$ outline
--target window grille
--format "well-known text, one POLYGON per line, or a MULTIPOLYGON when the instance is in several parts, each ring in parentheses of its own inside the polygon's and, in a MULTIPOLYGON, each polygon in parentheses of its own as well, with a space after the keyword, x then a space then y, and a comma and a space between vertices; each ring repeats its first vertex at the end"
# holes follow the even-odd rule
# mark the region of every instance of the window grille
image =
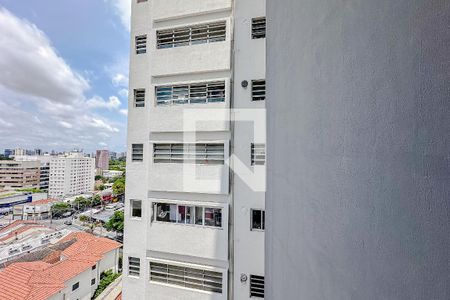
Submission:
POLYGON ((198 25, 162 30, 157 30, 157 48, 160 49, 200 44, 224 41, 226 36, 226 24, 225 20, 220 22, 210 23, 198 25))
POLYGON ((185 267, 162 263, 150 262, 150 281, 157 282, 194 289, 218 293, 222 293, 222 273, 220 272, 211 271, 202 269, 185 267))
POLYGON ((156 88, 156 104, 159 105, 194 104, 201 103, 208 103, 225 102, 225 81, 220 81, 218 82, 210 82, 180 85, 160 86, 156 88))
POLYGON ((147 41, 147 35, 139 35, 141 36, 136 36, 135 39, 136 54, 144 54, 146 53, 147 41))
POLYGON ((259 143, 260 144, 252 143, 251 146, 251 165, 264 165, 265 163, 266 155, 265 144, 259 143))
POLYGON ((252 80, 252 101, 261 101, 265 100, 266 96, 266 81, 264 80, 252 80))
POLYGON ((154 144, 153 158, 155 163, 187 163, 210 164, 224 164, 224 144, 213 143, 203 144, 186 144, 178 143, 176 144, 154 144))
POLYGON ((265 38, 266 36, 266 19, 265 17, 261 17, 259 18, 253 18, 252 21, 252 39, 258 39, 265 38))
POLYGON ((140 258, 133 257, 129 257, 129 268, 128 272, 130 276, 134 276, 139 277, 140 275, 140 258))
POLYGON ((132 161, 135 162, 142 162, 143 160, 143 144, 132 144, 132 161))
POLYGON ((264 298, 264 276, 250 275, 250 297, 264 298))
POLYGON ((144 107, 145 107, 145 89, 135 89, 134 92, 134 99, 135 107, 139 108, 144 107))

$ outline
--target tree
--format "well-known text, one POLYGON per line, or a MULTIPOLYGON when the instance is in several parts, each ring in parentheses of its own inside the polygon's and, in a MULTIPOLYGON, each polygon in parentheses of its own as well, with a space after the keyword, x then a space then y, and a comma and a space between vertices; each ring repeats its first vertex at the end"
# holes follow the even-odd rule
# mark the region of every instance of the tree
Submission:
POLYGON ((71 207, 69 203, 63 202, 57 202, 51 206, 51 210, 52 216, 56 217, 60 217, 71 210, 71 207))
POLYGON ((80 196, 80 197, 75 198, 75 199, 72 204, 76 209, 84 209, 89 206, 91 205, 91 201, 85 198, 80 196))
POLYGON ((94 208, 94 206, 98 206, 101 205, 102 201, 101 196, 97 194, 93 196, 91 200, 91 204, 94 208))
POLYGON ((122 211, 115 211, 113 215, 105 225, 105 228, 110 231, 114 231, 118 232, 123 233, 124 225, 124 212, 122 211))
POLYGON ((95 181, 101 180, 104 178, 100 175, 96 175, 95 177, 95 181))
POLYGON ((80 215, 79 218, 80 222, 84 223, 83 224, 89 221, 89 217, 88 217, 85 215, 80 215))
POLYGON ((124 194, 125 190, 125 177, 120 177, 114 182, 112 188, 114 195, 119 195, 124 194))
POLYGON ((101 273, 100 277, 100 281, 98 286, 95 292, 94 291, 94 296, 91 298, 93 299, 97 298, 107 287, 117 279, 120 275, 119 273, 113 273, 113 271, 109 270, 101 273))

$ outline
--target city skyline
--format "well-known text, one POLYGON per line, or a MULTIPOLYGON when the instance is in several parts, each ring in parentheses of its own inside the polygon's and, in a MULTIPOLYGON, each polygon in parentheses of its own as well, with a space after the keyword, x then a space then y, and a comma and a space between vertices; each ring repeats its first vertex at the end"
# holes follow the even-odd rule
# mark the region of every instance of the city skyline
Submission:
POLYGON ((2 37, 0 48, 0 66, 3 71, 0 77, 0 136, 0 149, 18 148, 68 151, 78 148, 90 153, 98 149, 107 149, 118 152, 125 152, 128 76, 129 32, 129 0, 88 1, 86 0, 69 3, 51 3, 47 0, 22 2, 6 0, 0 0, 0 33, 2 37), (72 32, 83 32, 83 34, 69 34, 72 32), (51 5, 52 11, 47 10, 51 5), (51 13, 58 10, 58 14, 51 13))

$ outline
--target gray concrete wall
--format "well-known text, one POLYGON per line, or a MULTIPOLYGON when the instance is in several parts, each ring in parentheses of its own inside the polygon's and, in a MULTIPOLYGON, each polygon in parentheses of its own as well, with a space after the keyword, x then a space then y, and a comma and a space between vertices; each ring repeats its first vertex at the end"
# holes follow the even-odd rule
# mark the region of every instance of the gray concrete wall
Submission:
POLYGON ((450 0, 268 0, 267 12, 268 20, 267 102, 268 114, 268 174, 266 244, 266 299, 344 300, 415 299, 431 300, 450 299, 450 27, 450 0))

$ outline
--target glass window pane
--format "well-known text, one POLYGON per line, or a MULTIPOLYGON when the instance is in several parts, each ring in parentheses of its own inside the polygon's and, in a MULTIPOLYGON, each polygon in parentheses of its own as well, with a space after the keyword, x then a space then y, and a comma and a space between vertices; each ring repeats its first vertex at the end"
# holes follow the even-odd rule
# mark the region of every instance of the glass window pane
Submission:
POLYGON ((203 207, 195 207, 195 224, 198 225, 203 225, 203 207))
POLYGON ((252 210, 252 229, 257 229, 262 230, 262 220, 261 211, 259 210, 252 210))
POLYGON ((179 207, 178 205, 178 223, 182 223, 184 224, 186 220, 186 206, 184 206, 180 205, 179 207))
POLYGON ((139 200, 131 200, 131 213, 132 217, 139 217, 139 219, 142 215, 142 202, 139 200))

